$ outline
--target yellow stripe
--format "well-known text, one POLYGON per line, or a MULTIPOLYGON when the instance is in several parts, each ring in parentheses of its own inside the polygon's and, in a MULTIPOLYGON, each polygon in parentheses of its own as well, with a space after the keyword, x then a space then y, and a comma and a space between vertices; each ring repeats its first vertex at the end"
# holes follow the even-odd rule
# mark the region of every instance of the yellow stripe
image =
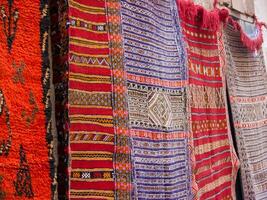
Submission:
POLYGON ((103 46, 98 45, 86 44, 82 44, 79 42, 77 42, 71 41, 71 38, 70 40, 70 44, 75 45, 81 47, 93 48, 98 49, 108 48, 108 45, 101 45, 103 46))
POLYGON ((71 27, 73 28, 81 30, 83 30, 94 33, 103 34, 107 34, 107 30, 101 31, 97 31, 87 28, 83 27, 79 27, 75 26, 76 27, 71 27))
POLYGON ((81 18, 71 16, 70 19, 78 20, 89 24, 96 25, 100 25, 104 26, 107 24, 105 23, 99 23, 91 21, 85 20, 81 18))
POLYGON ((81 151, 83 152, 79 151, 71 151, 72 154, 76 153, 81 155, 86 154, 91 154, 89 155, 94 154, 99 154, 108 155, 112 155, 113 153, 112 152, 100 151, 81 151))
POLYGON ((86 38, 74 37, 73 36, 69 39, 72 40, 83 41, 89 43, 100 45, 101 44, 106 45, 110 44, 107 42, 94 40, 84 39, 86 38))
POLYGON ((88 5, 81 4, 73 0, 70 0, 69 3, 70 6, 74 7, 79 10, 86 13, 95 14, 105 14, 105 8, 98 7, 86 6, 88 5))
POLYGON ((84 141, 86 140, 79 141, 71 140, 70 143, 73 144, 77 143, 78 144, 84 144, 82 143, 91 144, 109 144, 110 145, 114 144, 114 142, 110 142, 98 141, 84 141))
POLYGON ((87 57, 90 58, 90 57, 97 58, 109 58, 109 55, 104 54, 106 55, 97 54, 99 55, 85 54, 82 53, 71 51, 69 53, 74 55, 87 57))
POLYGON ((229 141, 227 139, 225 140, 216 141, 214 142, 201 145, 195 147, 195 152, 197 155, 206 153, 221 147, 229 145, 229 141))
POLYGON ((76 89, 69 89, 69 91, 80 92, 90 94, 95 94, 93 95, 98 94, 111 94, 111 92, 94 92, 96 91, 92 92, 87 91, 76 89))
POLYGON ((114 134, 107 133, 103 132, 93 132, 79 131, 70 131, 70 134, 88 134, 88 135, 90 134, 99 135, 97 134, 102 135, 114 136, 114 134))
POLYGON ((100 65, 92 64, 80 63, 76 63, 72 61, 69 63, 72 64, 79 66, 86 67, 94 67, 99 68, 110 69, 110 67, 106 65, 100 65))
POLYGON ((71 189, 70 192, 85 192, 98 193, 102 194, 103 193, 110 194, 114 194, 114 192, 113 191, 103 190, 79 190, 71 189))
POLYGON ((76 178, 71 178, 71 180, 75 181, 90 182, 106 181, 113 181, 115 180, 111 178, 107 179, 90 179, 76 178))
POLYGON ((113 119, 113 116, 105 115, 69 115, 72 117, 78 117, 89 118, 98 119, 96 118, 107 119, 113 119))
POLYGON ((81 198, 82 200, 82 198, 86 199, 91 198, 95 199, 99 199, 104 200, 102 199, 107 200, 113 200, 116 198, 112 197, 98 196, 94 196, 88 195, 84 196, 70 195, 71 198, 81 198))
POLYGON ((97 157, 92 158, 80 157, 71 157, 71 160, 106 160, 111 161, 114 159, 112 158, 95 158, 97 157))
POLYGON ((76 78, 69 78, 69 80, 70 80, 83 83, 96 83, 97 85, 97 83, 101 84, 101 83, 105 84, 109 84, 112 82, 110 81, 97 81, 83 80, 76 78))
POLYGON ((107 172, 112 172, 113 170, 114 169, 106 168, 98 168, 88 169, 80 168, 76 168, 71 170, 73 172, 81 172, 79 171, 84 172, 97 172, 101 171, 102 173, 102 171, 107 172))
POLYGON ((113 107, 109 106, 99 106, 95 105, 97 106, 83 105, 70 105, 70 109, 71 107, 78 108, 103 108, 110 109, 113 107))
POLYGON ((74 123, 79 123, 88 124, 92 124, 99 125, 105 127, 111 127, 112 129, 113 125, 114 124, 105 124, 97 122, 87 121, 75 120, 71 119, 71 122, 74 123))
POLYGON ((91 78, 103 78, 101 77, 106 78, 110 78, 110 76, 108 75, 104 76, 106 75, 100 75, 102 76, 98 75, 91 75, 79 73, 75 73, 71 72, 70 75, 71 76, 80 76, 84 77, 88 78, 86 77, 91 78))

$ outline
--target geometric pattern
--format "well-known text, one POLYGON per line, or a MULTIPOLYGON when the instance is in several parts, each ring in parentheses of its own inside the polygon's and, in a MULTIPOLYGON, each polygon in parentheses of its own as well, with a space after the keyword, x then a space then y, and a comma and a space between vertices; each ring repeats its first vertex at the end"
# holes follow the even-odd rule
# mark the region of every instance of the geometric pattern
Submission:
MULTIPOLYGON (((237 161, 231 140, 230 132, 228 124, 228 116, 226 102, 226 95, 223 77, 223 62, 224 58, 222 52, 223 48, 219 45, 220 41, 220 34, 212 30, 201 28, 200 24, 195 23, 196 16, 191 17, 181 14, 181 22, 187 45, 188 62, 189 70, 189 95, 188 100, 191 126, 190 126, 193 150, 191 155, 193 172, 194 171, 192 185, 194 194, 196 199, 206 200, 207 199, 218 199, 231 200, 235 195, 235 179, 236 175, 237 161)), ((185 6, 181 1, 181 13, 189 13, 195 9, 195 5, 185 6)), ((200 12, 196 11, 197 16, 209 20, 210 13, 205 13, 209 16, 205 16, 200 12)))
POLYGON ((71 0, 69 6, 69 17, 70 21, 69 34, 69 61, 70 65, 69 74, 69 113, 70 127, 69 131, 70 145, 70 171, 69 169, 70 184, 69 199, 115 199, 115 184, 113 175, 114 171, 113 162, 115 149, 114 142, 114 123, 112 101, 112 72, 109 60, 109 38, 108 36, 106 10, 107 6, 104 1, 95 1, 71 0))
POLYGON ((121 0, 122 28, 125 68, 127 79, 127 83, 129 119, 129 126, 132 145, 131 154, 133 177, 133 188, 132 199, 156 199, 160 200, 169 199, 189 199, 191 194, 189 161, 188 152, 188 143, 186 107, 186 62, 185 51, 180 28, 176 4, 174 0, 161 1, 139 0, 141 1, 121 0))
POLYGON ((267 199, 267 142, 266 138, 267 128, 267 78, 263 55, 262 51, 252 52, 245 47, 243 45, 240 38, 240 32, 233 30, 231 26, 228 26, 224 32, 225 36, 224 41, 227 58, 227 71, 226 69, 227 82, 230 99, 234 125, 235 135, 240 162, 241 170, 241 175, 243 191, 244 200, 257 199, 267 199))

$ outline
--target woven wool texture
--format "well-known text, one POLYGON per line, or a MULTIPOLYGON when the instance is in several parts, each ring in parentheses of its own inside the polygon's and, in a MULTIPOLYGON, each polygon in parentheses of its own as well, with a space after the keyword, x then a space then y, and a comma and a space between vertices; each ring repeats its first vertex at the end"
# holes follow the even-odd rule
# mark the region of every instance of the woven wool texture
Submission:
POLYGON ((54 145, 53 141, 54 137, 51 133, 51 113, 50 90, 50 72, 47 48, 48 48, 48 6, 46 0, 38 1, 16 1, 18 0, 9 1, 1 0, 0 29, 0 131, 0 189, 0 199, 12 200, 15 199, 32 199, 45 200, 57 198, 54 194, 56 184, 54 167, 53 149, 54 145))
POLYGON ((110 64, 109 43, 106 10, 107 9, 105 1, 92 1, 74 0, 69 2, 69 16, 71 23, 69 30, 69 56, 70 70, 69 77, 69 107, 70 129, 70 157, 71 161, 70 170, 70 199, 78 199, 82 198, 93 199, 114 199, 115 193, 115 187, 113 175, 114 157, 114 125, 112 103, 112 72, 110 64))
MULTIPOLYGON (((204 200, 209 199, 234 199, 236 169, 237 167, 237 161, 233 151, 229 133, 225 93, 222 70, 224 58, 222 52, 224 48, 220 44, 220 37, 216 31, 200 28, 200 25, 190 18, 183 15, 181 16, 183 31, 187 45, 189 78, 189 95, 188 93, 191 129, 193 144, 193 156, 192 160, 193 170, 193 179, 196 183, 196 187, 192 185, 196 194, 195 198, 204 200)), ((201 23, 201 13, 198 17, 201 23)), ((180 13, 186 13, 183 9, 180 13)), ((186 8, 189 12, 190 8, 186 8)))
POLYGON ((262 51, 252 52, 245 48, 240 41, 240 34, 238 31, 234 31, 229 25, 225 31, 225 40, 224 40, 227 58, 227 80, 235 131, 235 135, 237 143, 239 157, 241 165, 241 172, 243 191, 245 200, 260 199, 267 199, 267 153, 266 155, 267 143, 266 135, 267 127, 267 97, 267 85, 266 87, 267 78, 262 51))
POLYGON ((122 31, 124 40, 125 64, 127 75, 128 102, 130 134, 132 143, 133 183, 133 199, 188 199, 190 195, 190 177, 188 143, 188 139, 185 94, 186 78, 186 68, 185 49, 182 42, 180 26, 179 25, 176 2, 172 0, 158 1, 142 0, 136 1, 126 0, 122 0, 122 31))

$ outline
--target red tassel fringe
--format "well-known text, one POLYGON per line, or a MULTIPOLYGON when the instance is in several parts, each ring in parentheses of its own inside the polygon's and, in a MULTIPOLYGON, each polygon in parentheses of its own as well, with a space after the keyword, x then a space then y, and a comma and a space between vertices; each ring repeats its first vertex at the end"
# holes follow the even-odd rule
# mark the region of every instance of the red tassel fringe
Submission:
POLYGON ((242 28, 240 24, 231 17, 228 10, 224 8, 219 10, 216 5, 217 5, 217 0, 214 1, 214 9, 211 11, 206 10, 203 6, 197 5, 191 0, 176 0, 178 7, 180 16, 182 20, 190 22, 200 27, 200 28, 207 29, 211 31, 218 31, 221 27, 223 25, 229 24, 233 26, 235 30, 239 31, 240 33, 241 40, 244 45, 245 46, 252 51, 255 51, 260 49, 262 45, 263 41, 263 36, 262 29, 263 25, 266 29, 267 27, 265 23, 258 22, 256 18, 255 19, 256 23, 255 24, 257 29, 259 33, 257 38, 250 38, 245 32, 242 28))

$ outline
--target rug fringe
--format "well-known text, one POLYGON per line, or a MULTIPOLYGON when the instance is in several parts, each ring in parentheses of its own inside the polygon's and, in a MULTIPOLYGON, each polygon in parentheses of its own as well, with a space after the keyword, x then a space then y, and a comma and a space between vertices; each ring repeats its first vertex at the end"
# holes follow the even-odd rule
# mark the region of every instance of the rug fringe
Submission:
POLYGON ((262 27, 267 28, 266 24, 257 20, 256 16, 254 16, 255 21, 255 25, 258 30, 258 36, 255 38, 250 38, 245 32, 242 28, 240 24, 230 16, 229 10, 225 8, 220 8, 222 9, 217 8, 218 0, 214 0, 214 9, 210 11, 204 8, 203 6, 195 4, 192 0, 176 0, 179 8, 179 12, 180 16, 183 20, 188 20, 192 23, 204 29, 208 29, 212 31, 217 31, 224 25, 231 24, 235 30, 240 32, 241 41, 249 50, 254 51, 259 50, 263 43, 263 36, 262 27))

